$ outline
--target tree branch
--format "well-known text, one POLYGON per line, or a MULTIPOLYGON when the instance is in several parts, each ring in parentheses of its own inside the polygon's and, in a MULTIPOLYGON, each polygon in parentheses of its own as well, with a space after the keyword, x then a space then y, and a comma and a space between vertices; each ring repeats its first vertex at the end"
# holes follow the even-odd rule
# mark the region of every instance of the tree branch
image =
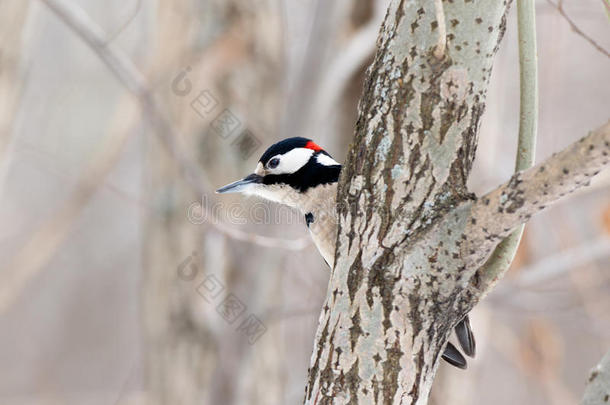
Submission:
POLYGON ((81 169, 81 173, 72 193, 68 197, 61 207, 45 218, 28 239, 12 256, 4 271, 0 275, 0 314, 4 314, 21 294, 30 281, 38 274, 56 253, 58 249, 70 234, 76 221, 93 197, 122 154, 128 140, 133 133, 133 124, 134 108, 128 105, 123 107, 119 126, 108 130, 108 134, 97 146, 96 150, 89 160, 87 167, 81 169))
POLYGON ((582 400, 580 405, 607 405, 610 401, 610 351, 605 355, 597 366, 591 370, 582 400))
POLYGON ((537 285, 542 285, 571 271, 599 260, 603 260, 610 255, 610 237, 604 235, 596 239, 586 241, 579 245, 556 253, 546 257, 526 267, 520 269, 519 275, 517 279, 511 281, 514 287, 523 288, 531 287, 537 285))
MULTIPOLYGON (((561 0, 558 4, 556 4, 550 0, 547 0, 560 14, 568 23, 573 31, 584 39, 588 42, 597 50, 605 56, 610 58, 610 53, 589 36, 582 31, 568 15, 563 8, 561 0)), ((606 9, 610 17, 610 12, 607 3, 605 3, 606 9)))
MULTIPOLYGON (((463 251, 467 258, 466 263, 469 268, 478 268, 485 255, 490 251, 498 240, 511 233, 513 229, 528 221, 535 214, 541 211, 562 197, 580 188, 589 184, 591 178, 607 166, 610 160, 610 121, 588 135, 533 168, 517 173, 506 183, 475 201, 470 210, 470 220, 463 233, 469 237, 463 247, 463 251)), ((470 303, 471 307, 492 287, 496 280, 496 275, 490 272, 478 272, 473 281, 471 292, 477 299, 470 303)))
MULTIPOLYGON (((538 113, 537 57, 535 4, 534 0, 517 0, 518 23, 520 74, 520 115, 518 144, 515 168, 516 172, 530 168, 534 164, 536 145, 538 113)), ((511 265, 519 245, 524 228, 523 224, 499 244, 479 272, 489 279, 497 281, 502 278, 511 265)))
POLYGON ((317 91, 311 105, 312 111, 309 119, 315 123, 307 128, 314 129, 319 125, 327 125, 328 117, 334 112, 340 98, 349 84, 353 79, 354 74, 361 68, 363 64, 374 53, 376 40, 385 9, 383 2, 375 0, 373 15, 367 23, 354 34, 339 53, 330 61, 328 69, 324 72, 317 86, 317 91))

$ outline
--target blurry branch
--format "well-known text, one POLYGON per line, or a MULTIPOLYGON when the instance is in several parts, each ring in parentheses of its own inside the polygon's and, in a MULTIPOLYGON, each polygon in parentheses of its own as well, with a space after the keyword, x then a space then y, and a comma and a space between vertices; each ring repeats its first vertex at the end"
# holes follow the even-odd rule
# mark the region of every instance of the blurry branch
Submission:
POLYGON ((435 13, 438 26, 438 41, 434 53, 435 57, 440 60, 444 57, 446 46, 446 25, 444 11, 443 7, 442 0, 434 0, 435 9, 435 13))
POLYGON ((597 240, 585 242, 581 245, 550 256, 545 258, 531 266, 522 269, 520 277, 516 280, 516 284, 521 287, 528 287, 546 282, 582 265, 610 256, 610 238, 603 237, 597 240))
MULTIPOLYGON (((607 340, 610 336, 610 314, 608 310, 610 306, 610 294, 608 294, 607 283, 610 279, 608 276, 605 266, 607 262, 592 262, 581 271, 568 273, 569 280, 575 294, 574 303, 580 306, 584 318, 589 320, 587 327, 591 329, 595 334, 607 340)), ((610 246, 606 248, 610 251, 610 246)))
POLYGON ((606 11, 607 16, 610 20, 610 0, 602 0, 604 7, 606 11))
MULTIPOLYGON (((138 197, 120 187, 115 185, 108 181, 100 179, 101 183, 99 187, 119 198, 125 202, 141 210, 154 211, 153 205, 150 202, 143 198, 138 197)), ((25 141, 20 139, 19 143, 15 147, 16 152, 27 151, 28 153, 32 153, 37 157, 42 157, 46 159, 60 159, 57 154, 41 149, 39 145, 32 142, 25 141)), ((46 168, 45 173, 61 179, 65 181, 73 177, 73 173, 67 168, 56 167, 54 168, 46 168)))
MULTIPOLYGON (((170 123, 164 112, 155 99, 145 78, 122 50, 111 43, 106 42, 106 35, 90 17, 80 8, 63 0, 40 0, 48 7, 89 46, 115 75, 124 86, 137 98, 145 115, 150 121, 150 128, 160 139, 178 165, 182 174, 195 191, 201 195, 210 195, 213 188, 202 174, 195 162, 190 159, 179 144, 180 134, 170 123)), ((299 250, 309 245, 307 237, 295 240, 287 240, 256 235, 234 229, 224 224, 219 220, 213 220, 208 222, 219 231, 229 237, 263 246, 299 250)), ((201 207, 206 210, 208 217, 215 217, 215 212, 207 207, 201 207)))
MULTIPOLYGON (((314 11, 311 20, 311 26, 308 33, 303 61, 294 71, 294 83, 290 84, 286 82, 286 90, 299 96, 287 104, 281 116, 280 133, 287 132, 306 134, 310 129, 310 120, 317 118, 312 114, 312 109, 317 107, 313 101, 321 88, 312 83, 320 82, 324 60, 327 57, 331 42, 328 40, 335 37, 339 27, 336 22, 340 20, 340 15, 346 15, 350 5, 345 1, 317 1, 312 3, 314 11)), ((286 47, 283 52, 289 52, 286 47)))
POLYGON ((506 361, 512 364, 527 381, 536 381, 548 398, 548 402, 557 405, 573 405, 576 400, 559 375, 559 360, 562 350, 559 336, 550 325, 542 319, 534 319, 526 326, 524 331, 517 333, 509 327, 491 317, 489 342, 506 361))
POLYGON ((313 120, 325 120, 329 113, 335 110, 338 101, 355 74, 373 53, 376 47, 376 40, 380 24, 383 18, 383 14, 386 8, 384 1, 376 0, 374 3, 374 13, 370 20, 352 36, 346 45, 334 58, 320 81, 315 99, 313 103, 314 109, 312 116, 313 120))
POLYGON ((269 326, 272 323, 277 322, 281 322, 290 319, 302 317, 316 317, 319 313, 319 307, 309 308, 287 309, 281 310, 272 308, 266 311, 261 317, 265 325, 269 326))
MULTIPOLYGON (((547 0, 564 18, 569 24, 571 28, 575 33, 583 38, 599 51, 607 57, 610 57, 610 53, 589 36, 582 31, 574 22, 568 15, 563 8, 563 1, 559 0, 557 4, 550 0, 547 0)), ((610 13, 608 10, 608 5, 606 2, 606 11, 610 13)))
POLYGON ((12 127, 16 121, 15 116, 23 84, 22 75, 25 75, 20 68, 21 39, 30 2, 29 0, 5 0, 0 2, 0 161, 5 161, 4 156, 11 140, 12 127))
POLYGON ((584 393, 581 403, 583 405, 607 405, 610 401, 610 351, 605 355, 597 366, 591 370, 584 393))
MULTIPOLYGON (((504 305, 509 305, 519 311, 550 311, 549 307, 541 292, 547 284, 557 278, 573 273, 572 279, 583 279, 582 273, 575 272, 577 269, 610 256, 610 238, 604 237, 596 240, 585 242, 579 246, 561 251, 542 259, 531 265, 520 269, 520 275, 516 278, 502 283, 494 290, 494 298, 504 305), (535 304, 546 303, 539 309, 535 304)), ((564 311, 568 309, 582 306, 586 308, 592 297, 592 291, 588 289, 580 295, 584 298, 567 306, 566 300, 560 300, 563 304, 553 309, 564 311)), ((607 334, 607 326, 597 328, 607 334)), ((604 285, 601 281, 595 285, 604 285)))
MULTIPOLYGON (((526 170, 534 164, 536 145, 538 113, 537 54, 535 4, 535 0, 517 0, 518 16, 518 31, 520 74, 520 114, 518 144, 515 167, 515 172, 526 170)), ((522 225, 499 244, 479 272, 484 275, 485 279, 496 282, 502 277, 509 268, 516 254, 524 229, 524 225, 522 225)))
POLYGON ((127 28, 139 13, 141 9, 142 4, 142 0, 135 0, 135 4, 132 10, 130 10, 128 15, 124 22, 112 33, 108 35, 105 42, 107 44, 112 41, 127 28))
POLYGON ((130 123, 123 122, 121 124, 127 126, 117 131, 117 136, 107 138, 103 145, 99 146, 97 154, 91 159, 91 163, 81 176, 75 188, 75 192, 71 194, 60 210, 53 213, 36 231, 23 247, 14 255, 6 268, 0 275, 0 314, 6 311, 21 292, 25 286, 50 259, 61 244, 69 234, 75 219, 79 216, 99 187, 108 173, 115 167, 117 161, 120 157, 129 136, 133 131, 129 127, 130 123))
POLYGON ((279 238, 269 237, 241 231, 235 228, 230 227, 221 223, 215 222, 211 224, 223 234, 235 240, 249 243, 264 247, 273 248, 278 248, 296 251, 305 249, 307 247, 311 244, 309 236, 296 239, 288 240, 279 238))
POLYGON ((128 391, 128 386, 136 372, 137 371, 138 363, 136 359, 134 359, 131 364, 132 364, 126 377, 123 381, 123 383, 116 399, 113 403, 113 405, 119 405, 123 402, 128 391))

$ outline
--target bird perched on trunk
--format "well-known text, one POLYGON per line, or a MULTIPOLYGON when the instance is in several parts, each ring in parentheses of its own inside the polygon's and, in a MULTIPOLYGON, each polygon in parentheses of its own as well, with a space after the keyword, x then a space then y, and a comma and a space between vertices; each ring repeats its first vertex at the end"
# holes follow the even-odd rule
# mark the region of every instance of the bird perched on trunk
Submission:
MULTIPOLYGON (((328 265, 334 267, 336 237, 338 220, 336 209, 337 186, 341 169, 341 165, 312 140, 294 136, 281 141, 268 148, 261 157, 253 173, 242 179, 218 189, 216 193, 242 193, 246 195, 254 195, 295 208, 302 213, 315 245, 328 265)), ((472 357, 475 353, 475 341, 470 326, 468 315, 454 329, 459 343, 465 354, 472 357)), ((466 368, 466 360, 459 350, 449 341, 442 356, 449 363, 457 367, 466 368)))

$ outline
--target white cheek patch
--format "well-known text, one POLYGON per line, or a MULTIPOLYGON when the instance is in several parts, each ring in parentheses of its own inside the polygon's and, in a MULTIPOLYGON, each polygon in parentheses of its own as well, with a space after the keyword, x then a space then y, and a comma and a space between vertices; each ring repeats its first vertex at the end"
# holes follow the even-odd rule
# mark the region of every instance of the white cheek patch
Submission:
POLYGON ((305 148, 296 148, 284 154, 276 156, 280 161, 279 165, 274 169, 270 170, 270 173, 275 174, 289 174, 294 173, 303 167, 307 163, 314 152, 313 150, 305 148))
POLYGON ((322 153, 321 153, 317 155, 316 159, 319 164, 327 166, 332 166, 339 165, 339 163, 329 156, 322 153))

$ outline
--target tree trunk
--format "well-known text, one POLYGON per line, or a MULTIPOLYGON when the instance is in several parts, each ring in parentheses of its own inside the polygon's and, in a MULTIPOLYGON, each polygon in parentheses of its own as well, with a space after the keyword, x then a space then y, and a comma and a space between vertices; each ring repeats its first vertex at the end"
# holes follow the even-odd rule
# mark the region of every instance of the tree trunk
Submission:
POLYGON ((339 200, 340 230, 337 252, 337 264, 330 280, 328 302, 321 316, 306 394, 306 403, 325 403, 323 399, 333 397, 340 403, 426 403, 439 355, 451 328, 458 320, 454 308, 458 282, 444 268, 463 265, 459 252, 460 232, 434 235, 434 245, 414 247, 434 222, 452 208, 469 199, 466 183, 475 153, 479 121, 484 109, 485 96, 493 59, 504 30, 507 3, 493 2, 444 3, 448 45, 443 59, 432 55, 439 38, 434 2, 404 2, 396 0, 391 3, 380 33, 378 51, 367 77, 353 146, 344 169, 339 200))
POLYGON ((6 149, 11 138, 11 132, 20 96, 22 82, 19 79, 19 55, 21 51, 22 36, 30 1, 16 0, 8 0, 0 3, 0 48, 2 51, 0 67, 0 160, 5 156, 6 149))
POLYGON ((342 174, 338 197, 339 229, 336 258, 314 344, 305 397, 305 404, 426 404, 439 358, 451 330, 494 283, 478 270, 500 240, 544 206, 583 184, 608 162, 608 125, 543 165, 514 176, 509 183, 478 199, 465 187, 476 151, 478 131, 494 56, 504 32, 506 15, 510 2, 446 2, 416 1, 392 0, 379 36, 378 50, 365 82, 354 140, 342 174), (443 15, 446 27, 446 50, 439 39, 443 15))
MULTIPOLYGON (((245 397, 247 403, 256 404, 281 401, 281 360, 276 351, 277 337, 271 332, 254 347, 239 327, 250 314, 260 317, 268 301, 256 302, 256 297, 273 298, 280 267, 261 250, 228 237, 213 227, 199 211, 204 198, 210 205, 216 201, 211 188, 205 195, 197 194, 176 167, 175 157, 167 153, 167 146, 152 137, 147 149, 148 198, 153 208, 145 223, 143 295, 145 354, 145 377, 149 403, 184 405, 211 403, 235 404, 245 397), (245 307, 242 318, 226 320, 220 315, 220 306, 231 294, 245 307), (263 275, 255 273, 239 274, 240 260, 246 260, 253 269, 270 269, 263 275), (218 288, 218 296, 212 297, 203 286, 206 281, 218 288), (251 375, 252 364, 272 371, 251 375), (264 395, 256 389, 263 380, 267 389, 264 395)), ((191 154, 209 184, 220 184, 251 169, 252 162, 240 156, 233 143, 246 126, 259 137, 263 132, 259 127, 268 127, 277 108, 278 98, 275 82, 278 73, 277 32, 265 27, 279 25, 270 19, 268 9, 262 3, 255 8, 245 3, 222 0, 199 5, 189 0, 159 3, 157 38, 159 52, 152 63, 154 75, 163 81, 156 95, 166 105, 172 119, 171 125, 179 129, 183 137, 180 141, 191 154), (212 128, 211 123, 226 107, 243 122, 233 133, 220 136, 212 128), (217 104, 213 109, 194 111, 193 102, 206 90, 217 104), (258 99, 257 103, 241 103, 242 96, 245 100, 258 99), (200 13, 201 22, 193 18, 193 13, 200 13)))

